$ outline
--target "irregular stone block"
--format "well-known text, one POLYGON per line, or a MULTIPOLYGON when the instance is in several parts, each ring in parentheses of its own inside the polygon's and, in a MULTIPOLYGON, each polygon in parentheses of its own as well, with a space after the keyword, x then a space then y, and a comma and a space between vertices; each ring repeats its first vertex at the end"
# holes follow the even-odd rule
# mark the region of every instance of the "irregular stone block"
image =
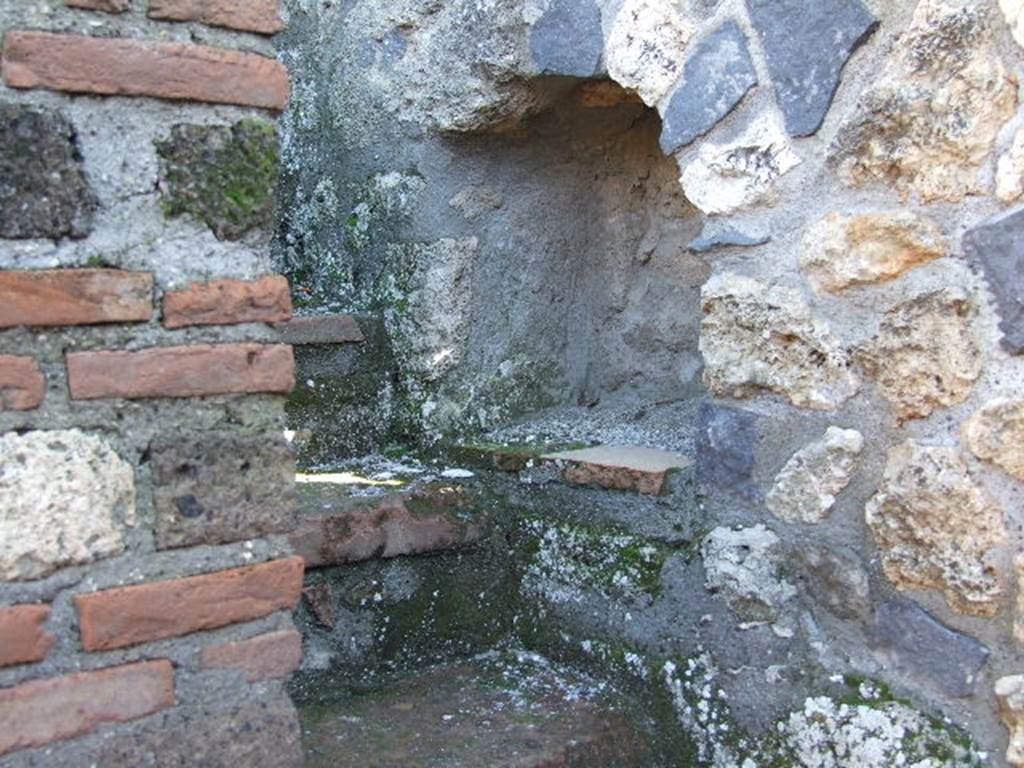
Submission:
POLYGON ((206 669, 234 669, 242 672, 249 683, 262 680, 287 678, 300 666, 302 658, 302 638, 299 632, 291 629, 257 636, 250 639, 205 647, 200 654, 200 666, 206 669))
POLYGON ((130 0, 64 0, 65 5, 70 7, 93 10, 109 13, 121 13, 130 9, 130 0))
POLYGON ((735 22, 729 20, 697 44, 686 62, 682 81, 671 97, 665 109, 660 144, 664 154, 672 154, 708 132, 737 107, 744 97, 758 83, 756 71, 750 56, 746 36, 735 22))
POLYGON ((803 543, 792 552, 801 565, 806 576, 806 589, 810 596, 825 607, 831 613, 840 619, 867 619, 871 612, 870 589, 869 577, 860 559, 851 553, 841 550, 803 543))
POLYGON ((45 377, 34 358, 23 356, 0 355, 0 411, 11 410, 17 411, 32 410, 39 407, 42 403, 45 395, 46 384, 45 377))
POLYGON ((987 401, 965 424, 963 430, 964 438, 972 453, 980 459, 992 462, 1017 479, 1024 481, 1024 400, 1003 397, 987 401))
POLYGON ((1021 277, 1024 273, 1024 208, 1018 208, 1013 211, 993 219, 971 230, 964 235, 963 244, 964 250, 970 261, 981 269, 996 300, 997 307, 1001 318, 999 326, 1003 334, 1002 346, 1009 354, 1020 355, 1024 350, 1024 294, 1021 277))
POLYGON ((1009 743, 1006 755, 1007 762, 1012 766, 1017 767, 1024 766, 1024 675, 1013 675, 997 679, 994 690, 999 706, 1000 717, 1009 731, 1009 743))
POLYGON ((83 400, 114 398, 132 399, 165 397, 169 398, 256 393, 288 394, 294 387, 294 361, 291 346, 285 345, 239 344, 152 348, 138 351, 105 351, 70 353, 66 356, 69 387, 72 400, 83 400))
POLYGON ((1016 611, 1014 619, 1014 635, 1016 642, 1024 646, 1024 552, 1016 557, 1014 563, 1016 574, 1017 590, 1016 611))
POLYGON ((880 551, 885 574, 900 590, 936 589, 942 592, 951 608, 961 613, 988 616, 996 614, 1003 591, 991 551, 1005 544, 1007 536, 1000 509, 971 478, 966 464, 955 448, 925 446, 912 440, 890 449, 884 474, 878 493, 868 501, 865 511, 866 522, 880 551))
POLYGON ((986 166, 1001 128, 1013 115, 1017 101, 1017 85, 1003 63, 994 41, 994 15, 985 4, 952 0, 920 0, 909 28, 877 82, 863 94, 852 117, 844 122, 830 150, 830 159, 843 183, 856 187, 875 182, 895 189, 905 197, 915 193, 924 201, 960 201, 967 195, 988 192, 981 172, 986 166))
POLYGON ((262 617, 278 611, 289 611, 295 608, 301 594, 304 564, 300 556, 260 564, 178 579, 167 580, 76 595, 73 600, 78 613, 83 648, 87 651, 111 650, 221 627, 262 617))
POLYGON ((20 105, 0 103, 0 236, 6 238, 48 238, 56 240, 63 237, 81 238, 87 236, 92 229, 97 200, 85 177, 74 129, 70 122, 58 113, 20 105))
POLYGON ((181 124, 173 126, 167 140, 156 142, 157 152, 161 160, 161 189, 164 211, 170 217, 188 214, 206 223, 219 240, 237 240, 252 229, 270 230, 274 222, 275 198, 280 152, 280 145, 276 127, 272 122, 246 118, 230 126, 181 124))
POLYGON ((696 155, 682 165, 681 184, 688 199, 705 214, 714 215, 726 214, 758 204, 768 204, 774 201, 774 181, 801 162, 784 136, 765 118, 753 122, 741 136, 734 141, 722 144, 715 144, 709 141, 702 143, 696 155))
POLYGON ((678 3, 668 0, 625 0, 614 19, 605 46, 605 59, 609 75, 622 86, 636 91, 647 105, 655 106, 676 81, 683 61, 686 47, 694 31, 693 25, 680 14, 678 3))
POLYGON ((784 115, 787 132, 793 136, 809 136, 817 132, 825 119, 839 85, 843 69, 851 56, 870 36, 879 24, 859 0, 746 0, 752 22, 760 37, 768 67, 774 83, 776 98, 784 115))
POLYGON ((15 687, 0 690, 0 755, 16 750, 36 747, 86 734, 107 723, 121 723, 140 718, 175 705, 174 674, 170 661, 160 660, 132 664, 25 683, 15 687))
POLYGON ((983 359, 971 325, 977 312, 973 299, 961 288, 948 288, 917 296, 895 307, 884 316, 877 336, 857 351, 856 357, 868 375, 875 380, 880 391, 893 406, 900 421, 926 417, 936 410, 965 402, 981 374, 983 359))
POLYGON ((657 495, 662 492, 669 471, 689 466, 693 463, 689 457, 674 452, 638 447, 610 446, 597 447, 547 454, 541 457, 544 461, 554 461, 565 465, 564 476, 567 481, 577 485, 596 486, 607 489, 633 491, 643 494, 657 495))
POLYGON ((547 9, 532 27, 530 35, 530 48, 535 63, 541 74, 577 77, 592 77, 600 73, 604 39, 600 9, 594 0, 553 0, 547 9))
POLYGON ((103 95, 137 96, 231 104, 281 110, 287 105, 290 85, 287 69, 279 61, 259 55, 181 42, 151 42, 125 38, 106 38, 11 29, 4 37, 3 58, 3 80, 11 88, 44 88, 57 91, 103 95))
POLYGON ((914 602, 906 600, 892 600, 879 605, 875 613, 873 638, 878 647, 888 658, 888 666, 930 681, 952 697, 964 698, 973 695, 979 672, 989 659, 990 651, 985 645, 970 637, 946 627, 914 602))
POLYGON ((225 543, 291 531, 295 525, 295 463, 291 446, 279 435, 243 435, 219 433, 186 440, 160 439, 151 449, 156 546, 163 548, 225 543))
POLYGON ((255 281, 223 280, 193 284, 182 290, 165 293, 163 303, 163 325, 168 328, 177 328, 201 325, 218 325, 262 322, 267 323, 277 323, 289 320, 292 316, 292 305, 288 281, 285 277, 276 275, 265 277, 255 281))
POLYGON ((863 448, 864 440, 859 431, 829 427, 822 439, 807 446, 796 453, 781 470, 766 498, 766 506, 778 517, 789 522, 818 523, 825 519, 836 500, 836 495, 848 485, 856 467, 856 460, 863 448))
POLYGON ((51 605, 15 605, 0 609, 0 667, 41 661, 46 657, 56 638, 42 627, 49 618, 51 613, 51 605))
POLYGON ((696 456, 696 474, 698 481, 703 485, 735 492, 751 500, 756 500, 760 497, 752 481, 757 445, 762 437, 755 414, 735 409, 718 406, 704 401, 699 408, 696 456))
POLYGON ((0 328, 23 326, 43 327, 140 322, 148 321, 153 315, 153 277, 151 273, 89 268, 44 270, 0 271, 0 328))
POLYGON ((717 228, 706 225, 699 238, 690 242, 687 248, 690 252, 700 254, 710 252, 719 248, 738 247, 753 247, 767 244, 772 239, 767 235, 752 235, 731 227, 717 228))
POLYGON ((701 543, 701 553, 705 570, 705 586, 709 591, 722 593, 731 608, 744 618, 755 619, 769 619, 775 616, 782 605, 797 594, 794 587, 782 579, 779 573, 780 552, 778 536, 762 525, 736 530, 728 528, 716 528, 701 543))
POLYGON ((997 164, 996 177, 996 196, 1002 203, 1011 203, 1024 196, 1024 128, 1017 130, 1010 146, 1000 157, 997 164))
POLYGON ((265 34, 275 34, 283 29, 279 0, 149 0, 148 13, 149 18, 173 21, 195 21, 210 25, 265 34))
POLYGON ((1024 1, 1020 0, 999 0, 999 4, 1007 23, 1010 27, 1016 41, 1022 46, 1024 46, 1024 1))
POLYGON ((104 440, 77 430, 63 431, 34 431, 23 434, 9 433, 0 436, 0 511, 0 580, 38 579, 62 567, 90 562, 119 553, 124 549, 124 529, 135 524, 135 490, 133 469, 104 440))
POLYGON ((933 221, 907 211, 846 216, 832 212, 809 228, 804 238, 800 266, 809 281, 817 291, 839 292, 853 286, 885 282, 896 278, 911 269, 949 254, 949 244, 942 232, 933 221))
POLYGON ((751 397, 765 390, 786 396, 795 406, 817 410, 834 410, 858 391, 859 381, 850 370, 846 353, 825 322, 814 316, 798 290, 768 284, 732 273, 713 276, 702 289, 703 318, 699 347, 705 362, 704 383, 713 394, 725 397, 751 397))
POLYGON ((358 562, 378 558, 390 558, 458 549, 476 543, 486 534, 487 526, 481 520, 465 520, 458 514, 469 499, 459 489, 448 487, 431 488, 427 487, 406 495, 392 495, 376 501, 354 502, 329 514, 305 516, 289 539, 294 551, 305 559, 307 568, 358 562))

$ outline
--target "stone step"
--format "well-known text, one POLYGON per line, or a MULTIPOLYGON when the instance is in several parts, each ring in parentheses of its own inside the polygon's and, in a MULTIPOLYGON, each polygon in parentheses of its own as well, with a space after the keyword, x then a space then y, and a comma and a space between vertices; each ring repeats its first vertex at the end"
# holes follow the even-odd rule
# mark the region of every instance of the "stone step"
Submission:
POLYGON ((679 453, 643 447, 602 445, 595 447, 544 454, 541 458, 545 461, 556 462, 562 469, 565 480, 575 485, 594 486, 614 490, 633 491, 641 494, 658 495, 663 491, 668 473, 673 470, 686 468, 692 464, 692 458, 679 453))
POLYGON ((558 668, 531 654, 496 653, 458 664, 439 667, 391 683, 375 691, 307 704, 300 703, 298 708, 306 757, 305 768, 582 768, 641 768, 651 764, 645 738, 627 716, 628 709, 599 685, 558 668))
POLYGON ((442 483, 431 483, 377 496, 353 496, 349 486, 327 483, 316 483, 300 489, 300 519, 289 538, 294 552, 304 558, 307 568, 340 565, 374 559, 442 552, 469 546, 483 538, 490 529, 488 517, 480 512, 472 495, 460 486, 442 483))

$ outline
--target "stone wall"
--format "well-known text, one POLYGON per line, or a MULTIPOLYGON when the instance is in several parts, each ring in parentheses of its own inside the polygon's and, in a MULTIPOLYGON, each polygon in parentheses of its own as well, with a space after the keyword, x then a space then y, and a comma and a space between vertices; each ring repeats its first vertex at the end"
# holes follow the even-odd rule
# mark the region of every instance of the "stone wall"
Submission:
MULTIPOLYGON (((1022 347, 1020 281, 1024 227, 1019 76, 1023 60, 1020 3, 994 0, 516 0, 323 4, 293 0, 291 24, 278 46, 296 76, 296 94, 285 124, 285 217, 275 251, 312 307, 379 312, 396 348, 407 410, 427 433, 492 424, 542 405, 707 396, 697 425, 697 477, 710 492, 706 516, 713 530, 701 552, 712 588, 717 553, 767 541, 801 584, 800 634, 824 666, 882 677, 924 708, 969 727, 994 764, 1022 765, 1021 534, 1022 347), (638 124, 658 133, 648 145, 623 139, 638 124), (593 378, 572 379, 581 362, 607 366, 593 378), (588 228, 596 218, 610 225, 599 234, 588 228), (669 285, 664 302, 650 288, 669 285), (660 390, 648 385, 668 369, 660 390)), ((856 756, 817 763, 818 743, 805 745, 807 765, 857 765, 856 756)), ((805 719, 842 721, 809 700, 805 719)))
POLYGON ((271 324, 289 320, 293 309, 287 280, 271 274, 268 245, 279 151, 276 118, 288 101, 289 75, 275 57, 268 38, 284 26, 277 2, 182 2, 178 0, 0 1, 2 48, 0 108, 0 766, 288 766, 301 764, 297 720, 281 682, 299 665, 302 643, 289 618, 301 590, 303 567, 280 534, 292 526, 294 458, 283 438, 283 396, 294 384, 292 352, 271 324))

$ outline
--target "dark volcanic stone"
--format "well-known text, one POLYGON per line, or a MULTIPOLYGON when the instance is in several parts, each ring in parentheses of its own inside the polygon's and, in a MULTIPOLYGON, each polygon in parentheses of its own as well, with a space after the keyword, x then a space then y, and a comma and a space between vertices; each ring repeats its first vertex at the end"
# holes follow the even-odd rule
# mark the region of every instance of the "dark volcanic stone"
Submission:
POLYGON ((92 228, 96 199, 84 176, 74 130, 70 122, 58 113, 19 105, 0 104, 0 236, 7 238, 81 238, 87 236, 92 228))
POLYGON ((595 0, 555 0, 531 29, 530 46, 534 61, 542 74, 578 77, 590 77, 599 74, 604 43, 600 11, 595 0))
POLYGON ((877 27, 878 22, 859 0, 747 0, 752 21, 761 39, 768 67, 774 82, 776 98, 784 114, 787 131, 794 136, 810 136, 819 129, 829 109, 840 82, 842 71, 854 51, 867 40, 877 27))
POLYGON ((766 244, 770 241, 770 237, 765 235, 750 235, 731 227, 728 227, 714 231, 709 231, 706 227, 700 237, 691 242, 688 246, 689 252, 701 254, 720 248, 731 247, 754 247, 766 244))
POLYGON ((756 454, 756 447, 761 435, 756 414, 735 409, 717 406, 710 402, 703 402, 699 410, 698 421, 696 468, 697 480, 701 485, 733 492, 751 500, 758 500, 760 495, 752 480, 756 454))
POLYGON ((165 213, 170 217, 187 213, 205 222, 220 240, 237 240, 254 228, 268 229, 273 222, 280 149, 277 131, 273 123, 256 119, 245 119, 230 126, 178 124, 172 127, 170 138, 156 144, 162 168, 160 185, 165 213))
POLYGON ((731 112, 758 81, 745 36, 737 24, 731 21, 724 24, 699 43, 685 64, 682 83, 670 98, 664 117, 664 125, 660 141, 663 152, 670 154, 687 145, 710 130, 731 112))
POLYGON ((963 242, 965 251, 970 261, 981 269, 995 297, 1001 318, 1000 327, 1003 334, 1002 346, 1009 354, 1018 355, 1024 352, 1024 208, 1019 208, 988 221, 966 233, 963 242))
POLYGON ((609 700, 584 678, 510 654, 507 660, 500 657, 435 668, 374 692, 298 708, 306 752, 306 768, 438 768, 448 766, 503 768, 621 768, 651 764, 644 737, 632 726, 620 702, 609 700))
POLYGON ((868 619, 871 611, 869 578, 860 560, 850 552, 811 544, 801 544, 796 547, 793 554, 802 567, 806 590, 811 597, 835 616, 845 619, 868 619))
POLYGON ((219 433, 179 441, 168 439, 156 444, 151 451, 153 473, 157 547, 164 548, 223 543, 258 537, 271 533, 291 531, 295 524, 294 460, 291 448, 282 437, 274 435, 239 435, 219 433))
POLYGON ((946 627, 911 600, 893 600, 882 604, 876 610, 873 636, 877 647, 888 656, 890 662, 897 670, 930 680, 950 696, 962 698, 973 694, 978 673, 988 660, 990 652, 986 646, 972 638, 946 627))

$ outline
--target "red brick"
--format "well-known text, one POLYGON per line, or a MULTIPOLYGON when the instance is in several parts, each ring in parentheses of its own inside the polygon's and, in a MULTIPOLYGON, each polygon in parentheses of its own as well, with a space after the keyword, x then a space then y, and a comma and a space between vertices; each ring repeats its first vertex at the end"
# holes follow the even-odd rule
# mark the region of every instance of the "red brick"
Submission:
POLYGON ((168 660, 157 660, 35 681, 0 691, 0 754, 40 746, 86 734, 107 723, 120 723, 140 718, 175 705, 173 668, 168 660))
POLYGON ((261 617, 280 610, 290 610, 297 604, 302 588, 303 562, 300 556, 266 563, 180 579, 149 583, 76 596, 74 600, 79 616, 83 648, 88 651, 110 650, 220 627, 261 617))
POLYGON ((556 462, 564 465, 563 476, 567 482, 578 485, 598 487, 615 490, 633 491, 641 494, 658 495, 663 492, 669 471, 688 467, 693 460, 679 453, 636 446, 602 446, 542 455, 543 460, 556 462))
POLYGON ((278 0, 149 0, 149 18, 177 21, 195 21, 210 25, 266 34, 275 34, 283 29, 278 0))
POLYGON ((302 641, 300 633, 294 630, 287 630, 262 635, 248 640, 223 644, 204 648, 201 653, 200 662, 204 669, 233 669, 242 671, 250 683, 261 680, 288 678, 299 666, 302 659, 302 641))
POLYGON ((148 42, 121 38, 107 38, 19 30, 8 32, 4 39, 3 78, 8 86, 16 88, 42 88, 59 91, 116 96, 145 96, 167 99, 232 104, 282 110, 287 103, 289 90, 288 73, 284 66, 275 60, 258 55, 187 43, 148 42))
POLYGON ((135 352, 123 351, 106 351, 71 353, 66 356, 71 399, 82 400, 109 398, 136 399, 162 397, 183 397, 254 393, 289 393, 294 385, 294 360, 291 346, 284 345, 265 345, 252 343, 155 348, 135 352))
POLYGON ((130 8, 130 4, 129 0, 65 0, 65 5, 70 7, 84 9, 100 11, 110 13, 122 13, 130 8))
POLYGON ((152 316, 153 275, 147 273, 105 269, 58 269, 33 271, 0 271, 0 328, 20 326, 64 326, 148 321, 152 316))
POLYGON ((43 401, 45 393, 45 378, 36 361, 31 357, 0 355, 0 411, 15 410, 31 410, 37 408, 43 401))
POLYGON ((168 328, 178 328, 199 325, 235 324, 253 322, 273 323, 288 320, 292 315, 292 303, 287 279, 281 276, 268 276, 256 281, 222 280, 206 283, 189 285, 185 290, 169 292, 165 295, 163 303, 163 325, 168 328))
POLYGON ((44 630, 43 625, 50 616, 51 608, 47 605, 18 605, 0 609, 0 667, 36 662, 44 659, 54 643, 55 637, 44 630))

